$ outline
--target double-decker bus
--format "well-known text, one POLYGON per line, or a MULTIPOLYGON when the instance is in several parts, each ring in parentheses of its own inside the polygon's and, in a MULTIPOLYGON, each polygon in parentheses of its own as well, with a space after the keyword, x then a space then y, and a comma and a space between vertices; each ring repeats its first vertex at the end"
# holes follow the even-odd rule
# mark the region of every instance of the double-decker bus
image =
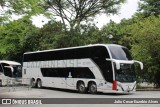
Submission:
POLYGON ((136 87, 136 75, 134 63, 138 63, 143 70, 143 65, 141 62, 133 60, 127 48, 126 47, 114 44, 93 44, 95 45, 82 46, 66 48, 57 49, 40 51, 34 52, 28 52, 24 53, 23 60, 23 67, 22 78, 23 84, 31 84, 31 86, 39 88, 44 87, 51 87, 67 89, 76 90, 81 93, 90 92, 88 93, 107 92, 128 92, 135 91, 136 87))
POLYGON ((0 86, 4 86, 10 84, 14 81, 16 77, 21 77, 21 64, 17 62, 14 61, 0 60, 0 86))

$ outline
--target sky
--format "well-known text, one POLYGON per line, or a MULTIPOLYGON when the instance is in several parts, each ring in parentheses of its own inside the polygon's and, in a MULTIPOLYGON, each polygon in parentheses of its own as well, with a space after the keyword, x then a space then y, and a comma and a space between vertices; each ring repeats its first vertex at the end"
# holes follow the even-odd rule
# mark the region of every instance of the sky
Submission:
MULTIPOLYGON (((109 23, 110 20, 112 20, 117 23, 118 23, 122 20, 120 19, 127 18, 125 19, 131 18, 134 13, 135 13, 138 8, 138 4, 139 0, 127 0, 127 2, 121 6, 121 8, 118 15, 107 16, 103 14, 104 15, 99 15, 95 18, 94 22, 95 22, 97 27, 101 28, 108 23, 109 23)), ((37 17, 32 17, 33 23, 35 25, 38 27, 41 27, 48 22, 48 19, 46 18, 42 15, 41 15, 37 17)))

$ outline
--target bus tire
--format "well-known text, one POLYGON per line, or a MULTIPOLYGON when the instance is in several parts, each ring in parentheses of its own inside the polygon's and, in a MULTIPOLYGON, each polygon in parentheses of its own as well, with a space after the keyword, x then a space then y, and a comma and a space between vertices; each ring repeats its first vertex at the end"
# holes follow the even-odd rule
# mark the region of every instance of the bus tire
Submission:
POLYGON ((33 79, 31 79, 31 83, 30 84, 32 88, 35 88, 36 86, 35 80, 33 79))
POLYGON ((37 82, 37 88, 42 88, 42 83, 41 79, 38 79, 37 82))
POLYGON ((86 92, 86 88, 84 82, 79 82, 77 86, 77 88, 79 93, 85 93, 86 92))
POLYGON ((92 94, 96 94, 97 92, 97 86, 95 82, 92 82, 90 83, 88 89, 89 87, 89 92, 92 94))

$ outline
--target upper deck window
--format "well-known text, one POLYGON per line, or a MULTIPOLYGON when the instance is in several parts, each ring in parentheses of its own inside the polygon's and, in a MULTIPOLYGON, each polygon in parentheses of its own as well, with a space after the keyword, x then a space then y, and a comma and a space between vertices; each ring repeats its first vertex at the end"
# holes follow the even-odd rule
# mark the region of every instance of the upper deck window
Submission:
POLYGON ((109 55, 107 48, 103 46, 92 46, 94 47, 89 47, 75 48, 67 49, 57 50, 45 51, 32 53, 26 54, 24 54, 24 62, 39 61, 43 61, 56 60, 60 60, 75 59, 93 58, 110 58, 109 55))

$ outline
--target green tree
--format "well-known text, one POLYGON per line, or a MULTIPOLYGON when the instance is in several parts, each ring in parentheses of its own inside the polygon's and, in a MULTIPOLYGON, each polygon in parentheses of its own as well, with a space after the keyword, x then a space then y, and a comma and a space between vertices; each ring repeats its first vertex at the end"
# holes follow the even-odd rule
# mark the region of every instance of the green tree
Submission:
POLYGON ((81 29, 82 29, 81 35, 79 39, 81 41, 80 44, 81 45, 95 44, 98 43, 104 43, 103 39, 104 41, 104 39, 101 35, 100 29, 98 27, 97 28, 95 24, 84 24, 86 25, 81 25, 81 29))
POLYGON ((45 14, 46 16, 49 15, 45 12, 43 11, 45 11, 43 7, 44 1, 45 0, 0 0, 0 25, 7 23, 12 19, 12 15, 15 14, 13 15, 26 16, 30 16, 30 17, 34 15, 45 14))
POLYGON ((133 26, 133 24, 138 22, 141 18, 139 19, 138 17, 134 17, 130 19, 122 19, 120 23, 115 23, 115 22, 111 20, 110 23, 109 23, 105 26, 102 28, 101 32, 101 36, 103 36, 105 41, 108 43, 120 44, 129 48, 130 50, 132 43, 132 39, 133 33, 132 35, 131 31, 133 28, 132 24, 133 26))
POLYGON ((158 0, 140 0, 141 2, 139 4, 139 11, 143 13, 145 17, 147 17, 151 15, 155 15, 156 16, 160 15, 160 1, 158 0))
POLYGON ((150 16, 142 21, 139 21, 139 22, 132 25, 133 27, 132 31, 131 31, 133 35, 134 44, 132 46, 132 53, 134 57, 135 58, 143 62, 144 64, 144 68, 145 68, 143 72, 140 72, 140 76, 144 78, 148 81, 150 82, 154 82, 157 86, 160 86, 160 79, 159 81, 160 72, 159 67, 160 69, 160 47, 159 49, 160 43, 160 27, 159 29, 160 23, 160 18, 158 18, 154 16, 150 16))
POLYGON ((101 32, 101 36, 105 38, 103 39, 109 43, 113 43, 118 44, 118 42, 122 36, 120 33, 120 25, 111 20, 110 19, 110 23, 109 23, 105 26, 102 28, 101 32))
POLYGON ((33 23, 27 18, 29 17, 24 17, 24 18, 14 21, 8 23, 2 26, 1 25, 0 40, 0 57, 1 55, 2 59, 11 60, 22 61, 22 54, 27 51, 31 51, 36 50, 37 44, 37 40, 36 42, 37 36, 38 28, 37 28, 31 24, 33 23))
POLYGON ((3 12, 4 10, 6 14, 11 14, 15 13, 13 14, 23 15, 28 14, 26 15, 33 14, 31 15, 35 14, 38 14, 42 12, 43 11, 42 4, 45 2, 42 0, 0 0, 0 8, 1 8, 3 12), (5 8, 7 9, 4 9, 5 8))
POLYGON ((45 0, 46 4, 45 7, 47 10, 52 12, 54 16, 56 16, 60 17, 65 27, 66 23, 66 22, 70 24, 70 28, 76 27, 74 26, 76 25, 80 26, 78 25, 83 21, 85 21, 91 18, 92 18, 98 14, 103 14, 101 13, 109 14, 113 14, 117 13, 120 4, 124 3, 125 0, 45 0))
MULTIPOLYGON (((54 49, 54 48, 58 48, 58 47, 65 47, 65 45, 63 45, 63 44, 65 44, 65 42, 68 43, 68 41, 66 39, 63 39, 64 36, 66 36, 64 32, 64 27, 63 27, 63 24, 60 22, 53 21, 54 20, 50 21, 46 25, 45 24, 43 28, 41 28, 38 34, 39 35, 39 47, 37 48, 38 50, 45 50, 45 49, 54 49), (63 44, 59 43, 60 40, 63 44), (63 46, 61 46, 62 44, 63 46), (63 43, 64 42, 64 43, 63 43)), ((66 45, 67 46, 67 45, 66 45)))
POLYGON ((74 30, 66 31, 65 32, 64 27, 62 23, 60 22, 50 21, 49 23, 44 26, 44 27, 40 29, 39 36, 39 48, 36 49, 40 50, 49 49, 59 48, 70 47, 84 45, 96 43, 98 43, 103 40, 100 35, 100 32, 98 28, 93 24, 84 24, 80 26, 81 31, 74 30))

